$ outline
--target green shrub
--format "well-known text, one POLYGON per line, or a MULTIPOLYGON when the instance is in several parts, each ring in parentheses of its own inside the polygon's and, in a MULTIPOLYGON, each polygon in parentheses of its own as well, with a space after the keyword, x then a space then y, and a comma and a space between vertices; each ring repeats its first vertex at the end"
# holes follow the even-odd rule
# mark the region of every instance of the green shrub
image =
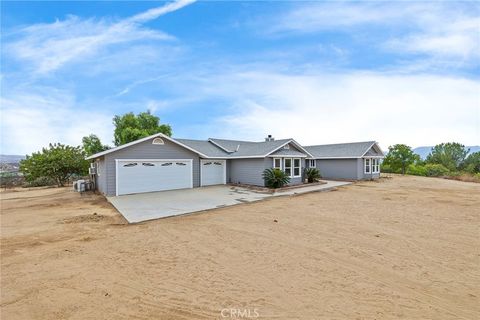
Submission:
POLYGON ((396 169, 392 168, 389 164, 381 164, 381 172, 386 173, 401 173, 401 168, 396 169))
POLYGON ((381 164, 381 172, 388 173, 392 173, 392 170, 390 165, 386 164, 381 164))
POLYGON ((406 173, 410 175, 422 176, 426 176, 427 175, 427 171, 424 166, 411 164, 411 165, 408 166, 407 171, 406 173))
POLYGON ((426 170, 426 175, 435 177, 448 175, 449 171, 446 167, 441 164, 430 164, 432 163, 424 165, 424 169, 426 170))
POLYGON ((309 168, 305 169, 305 176, 307 179, 309 183, 317 182, 321 177, 320 171, 318 169, 314 168, 309 168))
POLYGON ((47 177, 40 177, 33 180, 28 181, 22 186, 27 187, 34 187, 51 186, 56 185, 56 183, 54 179, 47 177))
POLYGON ((290 177, 286 175, 284 171, 283 171, 279 169, 276 168, 272 169, 265 169, 263 172, 262 176, 265 182, 265 186, 269 187, 270 188, 279 188, 289 183, 290 179, 290 177))

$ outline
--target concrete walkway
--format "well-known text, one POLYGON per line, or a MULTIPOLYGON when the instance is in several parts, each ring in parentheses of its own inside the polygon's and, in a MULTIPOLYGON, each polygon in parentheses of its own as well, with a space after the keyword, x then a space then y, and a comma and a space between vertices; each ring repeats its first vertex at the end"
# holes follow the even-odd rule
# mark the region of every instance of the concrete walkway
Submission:
POLYGON ((311 192, 324 191, 343 185, 349 184, 349 182, 327 181, 326 184, 296 188, 274 193, 275 194, 262 193, 249 189, 240 187, 224 185, 213 186, 190 189, 174 190, 159 192, 145 193, 119 196, 107 198, 126 219, 129 223, 133 223, 179 215, 200 211, 230 206, 238 204, 257 201, 274 196, 286 196, 311 192))
POLYGON ((321 180, 324 182, 326 182, 326 184, 310 186, 307 185, 307 186, 296 188, 291 189, 274 193, 273 196, 279 196, 292 195, 312 192, 323 191, 327 191, 340 186, 351 184, 351 182, 343 181, 321 180))

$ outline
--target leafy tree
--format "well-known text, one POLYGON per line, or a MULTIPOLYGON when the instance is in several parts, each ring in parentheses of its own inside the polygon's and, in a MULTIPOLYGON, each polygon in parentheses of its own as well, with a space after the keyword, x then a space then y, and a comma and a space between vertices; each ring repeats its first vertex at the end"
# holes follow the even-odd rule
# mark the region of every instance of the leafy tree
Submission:
POLYGON ((420 160, 420 157, 412 151, 411 147, 403 144, 397 144, 389 147, 389 152, 385 157, 383 161, 382 165, 387 166, 391 171, 396 172, 400 172, 404 175, 408 166, 420 160))
POLYGON ((287 173, 277 168, 273 168, 275 169, 265 169, 263 172, 262 176, 265 182, 265 185, 270 188, 279 188, 289 183, 290 179, 291 178, 285 174, 287 173))
POLYGON ((93 134, 88 135, 90 136, 86 136, 82 138, 83 149, 85 152, 86 156, 89 156, 106 150, 111 148, 107 145, 102 145, 101 141, 97 135, 93 134))
POLYGON ((432 148, 431 152, 426 159, 426 163, 437 164, 441 164, 448 169, 452 171, 459 169, 470 149, 466 149, 465 146, 459 143, 441 143, 432 148))
POLYGON ((480 152, 474 152, 469 155, 462 164, 462 168, 467 172, 472 173, 480 173, 480 152))
POLYGON ((21 160, 19 169, 23 174, 26 180, 30 182, 43 178, 54 180, 58 186, 63 186, 69 179, 72 175, 83 175, 87 173, 89 164, 85 159, 85 154, 81 147, 74 147, 57 143, 58 144, 50 144, 48 148, 43 148, 41 152, 32 153, 32 155, 28 156, 23 160, 21 160))
POLYGON ((316 168, 308 168, 306 169, 305 170, 305 175, 309 183, 312 183, 318 181, 321 177, 320 171, 316 168))
POLYGON ((113 124, 115 125, 114 136, 114 144, 117 146, 151 135, 158 133, 162 133, 169 136, 173 134, 170 126, 166 124, 160 124, 160 118, 148 112, 143 112, 136 115, 131 112, 120 116, 116 115, 113 119, 113 124))

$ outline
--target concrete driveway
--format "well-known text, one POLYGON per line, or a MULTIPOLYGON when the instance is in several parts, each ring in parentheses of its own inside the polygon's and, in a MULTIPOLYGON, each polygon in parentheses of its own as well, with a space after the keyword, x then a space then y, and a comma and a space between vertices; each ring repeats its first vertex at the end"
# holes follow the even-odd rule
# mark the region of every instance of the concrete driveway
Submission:
POLYGON ((288 190, 273 194, 256 192, 252 190, 240 187, 226 185, 222 185, 188 189, 125 195, 107 198, 126 219, 129 223, 133 223, 179 215, 184 214, 234 205, 242 203, 258 201, 273 196, 287 196, 302 193, 326 190, 342 185, 349 184, 349 182, 327 181, 325 185, 307 186, 288 190))

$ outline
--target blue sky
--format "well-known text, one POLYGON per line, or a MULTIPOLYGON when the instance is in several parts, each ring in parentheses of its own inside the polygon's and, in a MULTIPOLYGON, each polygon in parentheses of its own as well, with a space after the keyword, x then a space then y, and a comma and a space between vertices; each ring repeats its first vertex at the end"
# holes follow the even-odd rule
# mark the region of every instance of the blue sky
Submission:
POLYGON ((38 150, 52 141, 79 145, 83 136, 94 132, 106 143, 111 144, 113 129, 111 119, 116 114, 150 110, 173 128, 175 137, 203 139, 213 137, 260 140, 269 133, 279 138, 293 137, 303 145, 377 139, 384 148, 395 143, 406 143, 414 147, 452 141, 471 145, 480 143, 480 4, 476 2, 230 2, 74 1, 2 1, 1 24, 1 123, 2 131, 1 154, 24 154, 38 150))

